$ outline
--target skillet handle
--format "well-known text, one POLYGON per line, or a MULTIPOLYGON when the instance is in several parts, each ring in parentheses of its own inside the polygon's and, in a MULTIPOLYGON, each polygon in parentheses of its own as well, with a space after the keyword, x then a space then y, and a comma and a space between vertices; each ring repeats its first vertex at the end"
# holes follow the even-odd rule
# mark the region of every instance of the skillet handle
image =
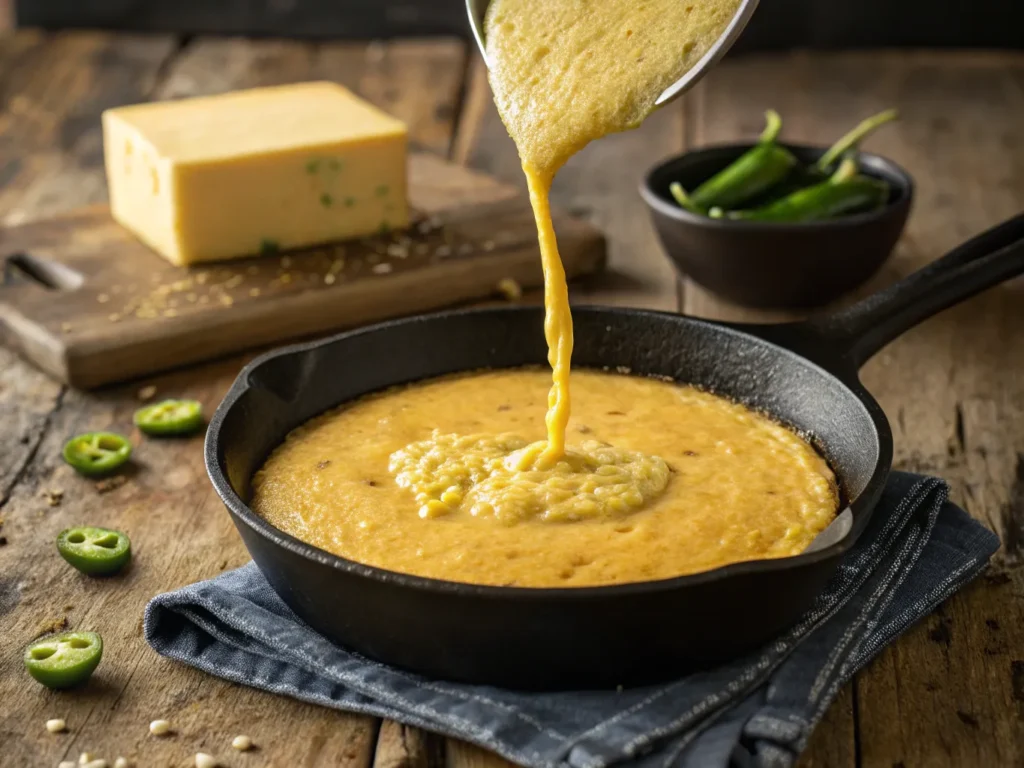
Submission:
POLYGON ((878 351, 901 334, 937 313, 1014 276, 1024 273, 1024 212, 978 235, 922 269, 844 310, 809 323, 816 335, 835 345, 835 350, 858 369, 878 351))

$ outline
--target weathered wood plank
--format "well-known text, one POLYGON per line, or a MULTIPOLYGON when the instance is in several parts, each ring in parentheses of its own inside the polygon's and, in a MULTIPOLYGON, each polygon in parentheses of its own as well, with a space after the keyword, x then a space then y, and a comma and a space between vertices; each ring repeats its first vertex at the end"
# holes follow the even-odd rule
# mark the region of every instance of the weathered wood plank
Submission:
MULTIPOLYGON (((674 272, 666 259, 661 255, 644 206, 636 190, 644 171, 664 156, 682 149, 682 114, 679 104, 672 104, 647 120, 640 129, 603 139, 586 148, 560 171, 553 184, 552 199, 555 204, 587 218, 607 235, 609 260, 606 274, 573 286, 571 297, 574 303, 613 304, 660 309, 676 309, 678 302, 674 272)), ((452 154, 453 159, 525 188, 525 183, 516 151, 494 107, 482 60, 476 57, 471 64, 466 96, 452 154)))
MULTIPOLYGON (((924 265, 961 241, 1024 208, 1024 159, 1015 127, 1024 120, 1024 56, 997 54, 888 54, 801 55, 797 54, 732 60, 717 68, 687 100, 695 143, 721 142, 757 135, 765 108, 773 107, 783 115, 785 138, 826 144, 862 117, 892 105, 901 109, 902 121, 881 131, 865 145, 904 164, 917 181, 917 201, 904 238, 873 286, 883 285, 924 265)), ((1021 457, 1024 453, 1024 383, 1014 363, 1024 352, 1020 280, 994 289, 925 323, 887 348, 866 366, 862 376, 893 422, 897 467, 939 475, 950 481, 955 499, 1002 535, 1005 560, 1018 560, 1023 517, 1021 457)), ((859 679, 856 703, 863 765, 1011 765, 1024 760, 1024 735, 1019 726, 1019 703, 1013 697, 1013 670, 1024 654, 1024 632, 1019 617, 1020 572, 1010 570, 1003 581, 987 579, 946 603, 944 616, 932 617, 887 651, 859 679)), ((755 313, 732 306, 687 283, 685 307, 689 313, 728 319, 774 320, 786 313, 755 313)))
POLYGON ((460 41, 448 38, 434 41, 404 40, 399 43, 327 43, 319 45, 283 40, 250 41, 243 45, 232 39, 201 39, 185 48, 172 71, 156 93, 158 99, 217 93, 260 85, 274 85, 313 79, 334 80, 360 93, 363 97, 407 123, 414 141, 422 147, 444 154, 448 152, 465 65, 465 47, 460 41), (423 93, 435 94, 432 99, 423 99, 423 93))
POLYGON ((1024 643, 1020 627, 1024 624, 1024 572, 1019 568, 993 570, 944 604, 936 613, 914 628, 901 641, 886 650, 858 680, 861 763, 866 768, 887 768, 898 764, 958 768, 962 766, 1016 766, 1024 764, 1024 643))
MULTIPOLYGON (((244 361, 237 358, 94 394, 65 393, 4 351, 0 357, 0 413, 4 426, 26 436, 23 449, 0 449, 0 511, 8 544, 0 548, 0 696, 20 706, 0 709, 0 749, 11 765, 52 765, 86 750, 111 760, 119 754, 134 759, 136 765, 185 765, 198 750, 231 760, 230 738, 246 732, 260 747, 244 760, 255 765, 345 766, 367 768, 375 758, 401 764, 400 749, 386 737, 377 751, 377 722, 245 689, 159 658, 141 639, 141 612, 150 596, 244 563, 248 556, 204 476, 201 439, 144 442, 130 424, 138 387, 151 382, 162 396, 195 397, 212 411, 244 361), (69 694, 52 694, 30 682, 21 668, 20 648, 45 627, 66 623, 72 628, 100 630, 107 642, 104 662, 88 688, 69 694), (136 557, 128 573, 111 581, 88 580, 64 565, 53 551, 53 539, 63 527, 88 522, 123 529, 132 537, 136 557), (138 450, 125 484, 106 493, 71 472, 58 457, 61 445, 71 434, 106 427, 131 435, 138 450), (160 716, 172 721, 176 735, 158 740, 148 735, 147 722, 160 716), (68 720, 69 734, 48 735, 41 724, 54 715, 68 720), (41 495, 46 490, 64 491, 61 505, 51 508, 41 495)), ((0 188, 0 213, 14 200, 24 218, 102 196, 102 167, 82 162, 79 148, 91 143, 101 109, 119 103, 276 81, 322 77, 347 81, 370 99, 389 99, 412 124, 414 138, 445 151, 446 105, 454 104, 461 84, 461 54, 448 41, 420 48, 430 73, 416 73, 416 57, 403 52, 401 43, 385 46, 381 57, 357 46, 335 57, 328 45, 321 49, 271 42, 197 41, 176 61, 151 60, 162 73, 143 71, 139 38, 127 38, 128 54, 109 35, 57 35, 60 56, 23 41, 27 59, 14 76, 5 71, 2 86, 38 109, 20 114, 0 113, 0 152, 21 147, 44 158, 52 190, 66 179, 76 198, 37 194, 24 201, 24 189, 39 189, 39 177, 19 168, 23 189, 0 188), (105 67, 104 56, 118 62, 113 85, 102 86, 94 70, 105 67), (54 66, 64 84, 64 100, 45 75, 54 66), (419 84, 413 93, 403 93, 405 79, 419 84), (376 61, 378 66, 349 68, 355 62, 376 61), (61 146, 61 137, 79 137, 61 146), (381 69, 379 61, 399 62, 381 69)), ((417 760, 419 735, 409 733, 403 749, 417 760)), ((177 47, 166 41, 166 56, 177 47)))
POLYGON ((416 728, 385 720, 381 725, 377 740, 373 768, 439 768, 443 762, 444 754, 444 740, 439 736, 428 733, 416 728))
POLYGON ((106 200, 99 115, 107 107, 145 100, 156 86, 162 67, 178 46, 171 36, 117 36, 101 33, 61 33, 45 36, 21 32, 13 37, 0 38, 0 51, 10 48, 17 52, 9 68, 0 70, 0 183, 0 223, 12 224, 80 205, 106 200))
POLYGON ((0 33, 7 32, 13 29, 16 21, 14 15, 14 6, 12 0, 0 0, 0 33))

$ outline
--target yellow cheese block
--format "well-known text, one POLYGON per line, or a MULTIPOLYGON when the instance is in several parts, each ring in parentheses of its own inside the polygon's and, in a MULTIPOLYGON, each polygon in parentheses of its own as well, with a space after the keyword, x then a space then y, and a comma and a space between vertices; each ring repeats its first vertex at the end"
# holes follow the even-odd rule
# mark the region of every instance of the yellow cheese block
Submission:
POLYGON ((173 263, 184 265, 367 235, 408 225, 406 178, 407 127, 334 83, 311 82, 174 101, 134 105, 109 110, 103 113, 104 152, 113 218, 173 263))

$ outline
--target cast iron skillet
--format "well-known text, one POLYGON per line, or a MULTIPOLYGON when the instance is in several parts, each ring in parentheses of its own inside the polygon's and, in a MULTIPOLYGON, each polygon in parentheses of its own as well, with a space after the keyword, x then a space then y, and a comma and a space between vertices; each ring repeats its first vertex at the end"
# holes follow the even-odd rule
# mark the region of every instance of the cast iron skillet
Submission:
POLYGON ((671 376, 749 404, 813 436, 838 475, 848 507, 807 552, 790 558, 743 563, 669 580, 601 587, 547 589, 479 586, 408 576, 348 561, 301 542, 266 523, 246 506, 252 474, 291 429, 334 405, 388 386, 481 367, 498 368, 545 363, 541 308, 511 308, 447 312, 395 321, 276 351, 258 358, 242 371, 210 422, 206 444, 206 468, 253 558, 275 590, 304 622, 331 640, 374 659, 436 678, 528 689, 593 688, 651 682, 736 655, 761 644, 795 622, 809 606, 865 526, 890 471, 893 439, 885 415, 857 378, 860 365, 896 336, 937 312, 1024 271, 1024 214, 975 238, 929 266, 847 310, 813 322, 767 326, 721 324, 657 312, 600 308, 574 309, 577 367, 627 366, 635 373, 671 376))

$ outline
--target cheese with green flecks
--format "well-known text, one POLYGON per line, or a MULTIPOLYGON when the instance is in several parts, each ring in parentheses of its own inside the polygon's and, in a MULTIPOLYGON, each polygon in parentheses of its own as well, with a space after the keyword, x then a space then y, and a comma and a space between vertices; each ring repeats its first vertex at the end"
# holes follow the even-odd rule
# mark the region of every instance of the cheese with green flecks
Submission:
POLYGON ((181 265, 231 258, 365 236, 409 225, 406 186, 407 127, 334 83, 314 82, 109 109, 103 115, 104 152, 113 218, 170 261, 181 265))

